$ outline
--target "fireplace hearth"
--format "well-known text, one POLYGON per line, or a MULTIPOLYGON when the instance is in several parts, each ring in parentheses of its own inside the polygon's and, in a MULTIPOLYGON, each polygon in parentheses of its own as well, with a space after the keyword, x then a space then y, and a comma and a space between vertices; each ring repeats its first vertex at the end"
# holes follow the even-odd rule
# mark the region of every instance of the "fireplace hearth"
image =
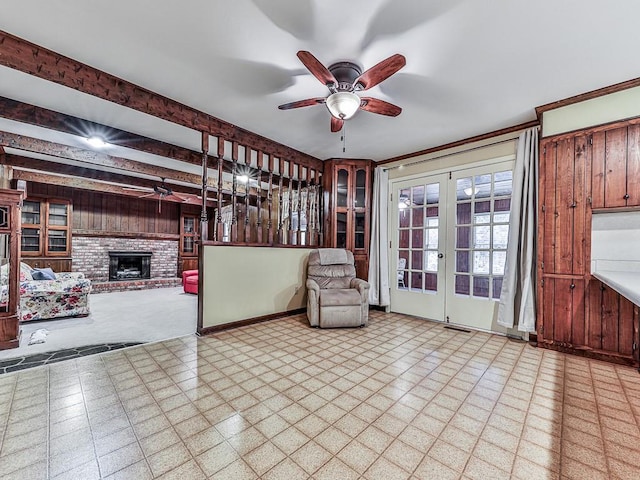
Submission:
POLYGON ((151 279, 151 258, 152 252, 140 251, 109 251, 109 281, 118 281, 142 279, 151 279))

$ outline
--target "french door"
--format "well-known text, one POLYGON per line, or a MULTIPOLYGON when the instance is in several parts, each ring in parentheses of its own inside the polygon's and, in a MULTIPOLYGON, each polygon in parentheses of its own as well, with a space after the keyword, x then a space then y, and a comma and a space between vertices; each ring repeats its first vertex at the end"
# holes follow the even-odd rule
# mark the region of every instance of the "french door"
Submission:
POLYGON ((505 264, 511 202, 513 161, 453 171, 445 174, 431 175, 393 183, 390 212, 392 229, 391 242, 391 311, 398 312, 483 330, 507 332, 495 323, 505 264))

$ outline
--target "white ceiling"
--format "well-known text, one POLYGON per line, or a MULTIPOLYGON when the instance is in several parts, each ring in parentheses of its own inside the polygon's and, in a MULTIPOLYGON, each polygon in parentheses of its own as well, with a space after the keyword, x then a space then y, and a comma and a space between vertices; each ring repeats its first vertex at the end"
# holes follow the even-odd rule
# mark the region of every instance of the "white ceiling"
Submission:
MULTIPOLYGON (((112 74, 321 159, 340 157, 386 159, 535 119, 534 107, 640 76, 640 66, 634 57, 640 49, 637 21, 640 16, 640 1, 626 0, 605 3, 597 0, 299 0, 193 0, 177 2, 150 0, 2 0, 0 29, 112 74), (361 111, 347 123, 346 154, 342 154, 340 135, 329 132, 329 113, 322 105, 286 111, 277 110, 279 104, 328 94, 326 87, 306 71, 296 56, 298 50, 310 50, 325 66, 340 60, 354 61, 366 69, 397 52, 407 57, 407 67, 367 93, 403 107, 400 117, 390 118, 361 111)), ((27 102, 198 150, 200 136, 195 132, 3 67, 0 71, 0 95, 27 102)))

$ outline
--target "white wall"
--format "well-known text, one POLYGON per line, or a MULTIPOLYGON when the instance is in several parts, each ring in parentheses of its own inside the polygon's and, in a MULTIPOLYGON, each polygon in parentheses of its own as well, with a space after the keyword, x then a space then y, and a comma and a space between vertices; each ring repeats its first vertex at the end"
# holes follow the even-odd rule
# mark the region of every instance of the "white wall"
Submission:
POLYGON ((640 87, 634 87, 607 95, 543 112, 542 121, 542 136, 544 137, 581 129, 634 117, 640 116, 640 87))
POLYGON ((203 328, 215 326, 247 319, 299 309, 306 306, 306 270, 307 258, 311 249, 303 248, 237 247, 229 246, 205 246, 203 251, 204 259, 203 296, 203 328))
POLYGON ((592 217, 591 256, 591 272, 604 271, 631 271, 640 272, 640 211, 624 212, 594 213, 592 217))

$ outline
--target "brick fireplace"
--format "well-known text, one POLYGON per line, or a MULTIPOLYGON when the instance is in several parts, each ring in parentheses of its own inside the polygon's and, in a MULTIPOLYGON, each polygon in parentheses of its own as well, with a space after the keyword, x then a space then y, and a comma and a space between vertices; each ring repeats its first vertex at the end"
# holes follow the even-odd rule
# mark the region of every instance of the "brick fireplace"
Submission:
POLYGON ((114 284, 124 283, 126 282, 109 282, 111 261, 110 252, 151 252, 149 263, 151 280, 176 279, 178 262, 178 240, 101 237, 77 236, 73 235, 72 254, 73 260, 72 265, 73 271, 82 272, 94 282, 106 282, 114 284))

